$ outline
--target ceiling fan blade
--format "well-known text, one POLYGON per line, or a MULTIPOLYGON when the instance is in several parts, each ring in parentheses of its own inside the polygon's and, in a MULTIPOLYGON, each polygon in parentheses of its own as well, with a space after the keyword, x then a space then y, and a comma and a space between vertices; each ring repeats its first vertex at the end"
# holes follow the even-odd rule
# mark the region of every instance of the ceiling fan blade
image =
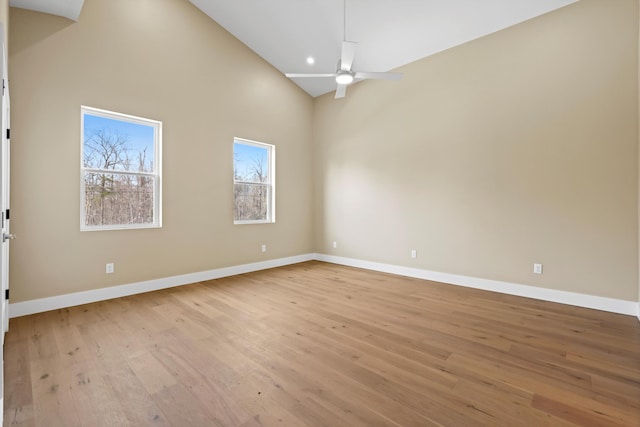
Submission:
POLYGON ((357 43, 344 41, 342 42, 341 65, 341 70, 351 70, 352 65, 354 60, 357 43))
POLYGON ((403 75, 402 73, 382 72, 355 72, 355 79, 371 79, 394 80, 398 80, 402 79, 403 75))
POLYGON ((300 73, 285 73, 285 76, 289 78, 300 78, 315 77, 313 78, 320 77, 330 77, 335 78, 337 74, 333 73, 309 74, 301 73, 300 73))
POLYGON ((337 89, 335 95, 335 99, 341 98, 345 97, 347 85, 345 84, 338 84, 337 89))

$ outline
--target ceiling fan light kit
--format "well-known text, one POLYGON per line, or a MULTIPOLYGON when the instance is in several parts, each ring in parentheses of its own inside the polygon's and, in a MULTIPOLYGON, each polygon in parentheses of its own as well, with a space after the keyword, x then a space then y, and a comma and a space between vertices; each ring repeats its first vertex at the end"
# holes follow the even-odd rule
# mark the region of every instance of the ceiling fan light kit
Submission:
POLYGON ((373 79, 390 80, 398 80, 402 78, 402 73, 378 72, 356 72, 352 70, 352 66, 355 56, 357 43, 346 41, 346 0, 344 1, 344 14, 343 18, 344 26, 344 30, 341 54, 337 69, 335 73, 314 74, 296 73, 286 73, 285 76, 289 78, 324 78, 331 77, 335 79, 337 86, 335 98, 343 98, 346 94, 346 86, 357 80, 373 79))
POLYGON ((353 72, 352 72, 345 70, 338 70, 336 74, 336 83, 341 84, 347 85, 353 82, 354 81, 354 77, 353 72))

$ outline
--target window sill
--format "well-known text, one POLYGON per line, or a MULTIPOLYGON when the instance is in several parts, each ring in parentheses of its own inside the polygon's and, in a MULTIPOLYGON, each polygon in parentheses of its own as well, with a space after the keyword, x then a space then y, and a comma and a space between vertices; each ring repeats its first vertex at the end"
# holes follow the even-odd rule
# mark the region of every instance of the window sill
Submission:
POLYGON ((85 227, 81 227, 80 230, 82 232, 103 231, 124 230, 150 229, 162 228, 162 224, 132 224, 128 225, 119 225, 103 226, 85 227))
POLYGON ((261 224, 271 224, 275 223, 275 220, 246 220, 242 221, 234 221, 234 225, 242 225, 261 224))

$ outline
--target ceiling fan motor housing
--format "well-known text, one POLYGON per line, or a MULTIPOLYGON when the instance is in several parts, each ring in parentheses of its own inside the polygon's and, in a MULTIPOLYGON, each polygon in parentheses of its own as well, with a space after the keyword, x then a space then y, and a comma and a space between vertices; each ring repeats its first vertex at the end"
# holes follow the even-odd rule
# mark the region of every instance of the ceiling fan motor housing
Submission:
POLYGON ((336 73, 336 82, 339 84, 349 84, 353 82, 355 76, 354 72, 350 70, 346 70, 338 69, 336 73))

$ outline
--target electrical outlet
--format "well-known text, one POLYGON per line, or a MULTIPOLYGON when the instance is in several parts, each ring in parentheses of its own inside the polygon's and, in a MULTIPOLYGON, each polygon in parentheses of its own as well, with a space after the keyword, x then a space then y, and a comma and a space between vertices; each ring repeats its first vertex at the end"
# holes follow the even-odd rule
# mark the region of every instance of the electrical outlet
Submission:
POLYGON ((267 246, 266 244, 262 244, 261 247, 261 252, 263 252, 263 253, 267 251, 267 246))
POLYGON ((543 268, 542 264, 535 263, 533 267, 533 273, 536 274, 542 274, 543 272, 543 268))
POLYGON ((110 274, 114 273, 114 263, 107 263, 106 266, 106 270, 105 268, 106 274, 110 274))
POLYGON ((417 258, 417 250, 413 249, 412 251, 411 249, 411 258, 415 258, 413 259, 417 258))
POLYGON ((337 247, 337 241, 333 241, 332 244, 332 246, 335 250, 337 247))

